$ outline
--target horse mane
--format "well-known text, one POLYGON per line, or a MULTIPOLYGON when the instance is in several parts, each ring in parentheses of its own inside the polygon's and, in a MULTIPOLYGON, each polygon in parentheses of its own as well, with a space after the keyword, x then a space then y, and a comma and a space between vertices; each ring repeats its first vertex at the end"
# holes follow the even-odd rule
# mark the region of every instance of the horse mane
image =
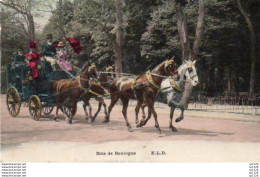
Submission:
POLYGON ((89 68, 90 64, 89 63, 85 64, 82 68, 81 71, 84 71, 89 68))
POLYGON ((162 62, 155 67, 151 72, 155 72, 160 66, 161 68, 161 64, 162 65, 166 62, 164 61, 162 62))

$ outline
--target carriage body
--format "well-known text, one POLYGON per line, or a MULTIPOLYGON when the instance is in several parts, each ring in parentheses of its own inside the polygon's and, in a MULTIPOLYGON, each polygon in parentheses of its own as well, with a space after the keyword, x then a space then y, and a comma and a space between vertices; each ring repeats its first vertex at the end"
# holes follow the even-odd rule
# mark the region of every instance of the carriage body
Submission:
POLYGON ((7 65, 7 83, 8 81, 7 100, 6 98, 8 110, 12 117, 18 117, 20 109, 22 103, 28 103, 30 115, 36 120, 39 120, 42 112, 46 115, 50 114, 56 104, 55 96, 53 95, 53 91, 52 87, 53 87, 52 81, 57 81, 63 79, 67 79, 71 77, 64 71, 60 70, 54 71, 53 70, 49 62, 43 61, 38 61, 37 64, 39 75, 38 79, 33 79, 31 75, 31 68, 26 65, 15 65, 14 68, 11 64, 7 65))

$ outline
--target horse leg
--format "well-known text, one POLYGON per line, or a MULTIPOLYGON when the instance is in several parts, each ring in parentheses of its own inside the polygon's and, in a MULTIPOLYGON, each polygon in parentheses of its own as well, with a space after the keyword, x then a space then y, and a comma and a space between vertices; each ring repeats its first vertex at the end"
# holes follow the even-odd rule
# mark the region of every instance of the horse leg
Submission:
MULTIPOLYGON (((150 112, 153 114, 155 122, 155 127, 158 131, 159 134, 161 134, 161 130, 159 126, 159 124, 157 118, 157 114, 154 108, 154 96, 149 94, 150 95, 145 94, 145 97, 144 97, 146 101, 146 103, 150 112)), ((146 123, 145 121, 146 124, 149 119, 146 119, 146 123)))
POLYGON ((71 115, 71 117, 69 117, 66 119, 67 123, 72 124, 72 120, 75 114, 76 114, 77 108, 77 101, 72 101, 71 115))
POLYGON ((183 118, 184 120, 183 114, 184 116, 184 108, 179 108, 181 109, 181 113, 180 117, 176 118, 175 122, 180 122, 183 118))
POLYGON ((135 122, 138 127, 139 122, 138 117, 138 116, 140 108, 141 108, 142 102, 138 101, 135 109, 136 117, 135 122))
POLYGON ((58 110, 61 108, 59 107, 61 106, 57 105, 56 109, 56 113, 53 118, 55 120, 56 120, 58 115, 58 110))
POLYGON ((67 119, 67 115, 66 114, 63 106, 59 106, 59 109, 62 111, 63 115, 64 119, 65 118, 66 121, 67 119))
POLYGON ((142 113, 142 118, 144 121, 146 117, 145 113, 145 109, 146 105, 144 104, 143 103, 141 107, 142 113))
POLYGON ((170 113, 170 117, 169 128, 171 128, 173 132, 177 132, 177 129, 172 125, 172 121, 174 113, 175 107, 171 107, 170 113))
POLYGON ((129 133, 130 132, 133 132, 132 128, 128 120, 127 115, 127 109, 129 101, 129 98, 123 98, 122 100, 121 98, 123 105, 123 107, 122 112, 125 119, 126 124, 128 128, 129 133))
POLYGON ((84 101, 83 107, 85 114, 85 119, 88 120, 89 118, 89 116, 87 110, 87 105, 84 101))
POLYGON ((103 102, 105 101, 103 99, 99 101, 98 109, 96 113, 94 115, 91 120, 92 124, 95 120, 95 119, 99 113, 101 109, 102 103, 103 102))
POLYGON ((89 119, 92 120, 92 107, 88 101, 89 111, 89 119))
POLYGON ((106 123, 109 122, 110 114, 113 108, 117 101, 118 101, 119 97, 117 94, 111 94, 111 102, 108 108, 108 112, 106 116, 104 121, 102 122, 106 123))
POLYGON ((103 104, 105 116, 107 116, 108 113, 107 112, 106 104, 103 99, 103 104))

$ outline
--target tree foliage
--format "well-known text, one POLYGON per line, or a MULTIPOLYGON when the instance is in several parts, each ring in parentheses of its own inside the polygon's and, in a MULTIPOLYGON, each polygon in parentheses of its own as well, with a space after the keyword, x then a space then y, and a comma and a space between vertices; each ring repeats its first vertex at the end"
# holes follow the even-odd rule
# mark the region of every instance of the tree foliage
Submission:
MULTIPOLYGON (((200 83, 195 91, 202 92, 209 95, 214 95, 225 92, 249 92, 251 66, 250 55, 250 32, 244 19, 238 8, 236 1, 232 0, 205 0, 205 9, 204 28, 201 42, 199 47, 196 65, 197 67, 200 83)), ((121 0, 122 5, 123 21, 122 27, 123 31, 123 71, 136 74, 141 73, 155 66, 163 60, 172 56, 175 56, 177 64, 181 64, 182 60, 182 50, 178 30, 175 3, 179 3, 187 21, 187 30, 189 34, 189 40, 192 45, 195 39, 195 34, 198 18, 199 0, 144 0, 140 1, 136 0, 121 0)), ((72 36, 79 40, 83 47, 83 51, 77 60, 81 63, 88 61, 95 62, 101 68, 107 65, 113 64, 115 59, 115 48, 113 44, 116 36, 115 28, 116 20, 116 15, 115 0, 90 0, 86 1, 80 0, 67 1, 63 0, 61 5, 57 4, 48 23, 43 30, 41 39, 44 39, 48 33, 52 33, 56 40, 64 40, 64 37, 72 36)), ((253 0, 241 0, 242 4, 249 16, 255 29, 258 44, 260 40, 260 2, 253 0)), ((256 52, 255 89, 260 93, 260 69, 259 63, 260 53, 256 52)), ((23 36, 21 27, 15 34, 23 36)), ((260 46, 258 45, 255 51, 260 51, 260 46)), ((15 45, 17 38, 11 40, 15 45)), ((2 19, 8 20, 6 16, 2 19)))

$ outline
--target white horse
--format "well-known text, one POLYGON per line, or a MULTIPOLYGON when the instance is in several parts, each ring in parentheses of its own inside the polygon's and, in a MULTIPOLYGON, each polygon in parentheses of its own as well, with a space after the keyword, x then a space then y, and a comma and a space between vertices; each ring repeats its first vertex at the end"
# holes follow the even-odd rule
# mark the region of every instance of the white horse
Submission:
MULTIPOLYGON (((178 68, 178 72, 180 76, 179 79, 175 78, 171 76, 163 81, 161 85, 161 91, 158 95, 156 99, 157 101, 161 102, 166 103, 171 107, 170 114, 170 118, 169 127, 173 130, 171 131, 176 132, 177 130, 172 124, 172 120, 175 108, 179 108, 181 109, 181 113, 180 117, 177 118, 176 121, 177 122, 181 121, 184 117, 183 116, 184 111, 187 107, 188 104, 186 98, 182 97, 186 94, 183 94, 184 91, 188 93, 192 91, 192 87, 196 86, 199 82, 199 81, 195 66, 196 61, 187 60, 189 61, 186 61, 178 68)), ((148 121, 150 119, 151 115, 150 111, 148 112, 148 116, 145 120, 145 114, 144 110, 145 104, 144 106, 143 104, 142 109, 143 114, 142 119, 138 127, 145 125, 148 121)))

